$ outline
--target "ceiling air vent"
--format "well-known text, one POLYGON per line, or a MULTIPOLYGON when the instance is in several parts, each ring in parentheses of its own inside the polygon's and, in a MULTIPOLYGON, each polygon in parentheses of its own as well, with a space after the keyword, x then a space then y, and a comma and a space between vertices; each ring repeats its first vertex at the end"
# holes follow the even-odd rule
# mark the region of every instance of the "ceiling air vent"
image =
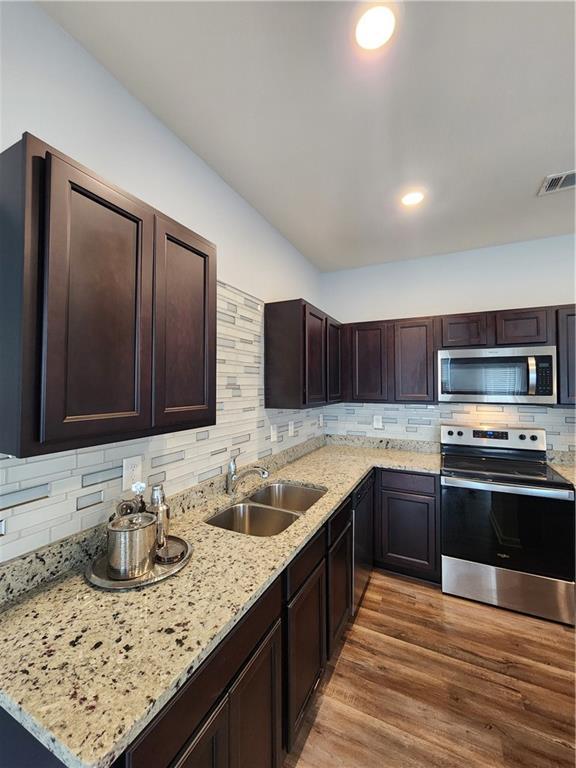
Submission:
POLYGON ((546 177, 542 183, 537 196, 541 196, 564 190, 574 188, 576 185, 576 171, 573 170, 558 174, 553 174, 546 177))

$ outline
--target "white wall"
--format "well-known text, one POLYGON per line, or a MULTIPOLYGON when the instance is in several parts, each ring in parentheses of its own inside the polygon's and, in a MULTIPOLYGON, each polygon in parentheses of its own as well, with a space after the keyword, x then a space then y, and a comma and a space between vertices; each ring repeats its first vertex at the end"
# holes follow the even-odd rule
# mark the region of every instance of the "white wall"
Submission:
POLYGON ((299 252, 138 101, 82 47, 32 2, 2 2, 0 6, 2 24, 0 58, 0 150, 18 141, 24 131, 31 132, 95 171, 216 243, 218 250, 218 278, 267 300, 303 296, 318 304, 318 272, 299 252))
POLYGON ((376 266, 322 274, 320 306, 342 322, 361 321, 454 313, 478 310, 524 307, 575 302, 575 279, 574 236, 567 235, 414 260, 391 262, 376 266))

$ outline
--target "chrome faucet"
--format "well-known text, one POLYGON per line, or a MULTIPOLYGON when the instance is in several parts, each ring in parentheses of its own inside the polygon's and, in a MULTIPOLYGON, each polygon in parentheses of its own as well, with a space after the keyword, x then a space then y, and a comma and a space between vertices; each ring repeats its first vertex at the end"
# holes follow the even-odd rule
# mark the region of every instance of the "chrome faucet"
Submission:
POLYGON ((234 492, 239 481, 246 476, 250 474, 259 474, 261 478, 265 479, 269 476, 269 472, 264 468, 259 466, 249 467, 239 472, 237 471, 236 462, 234 458, 229 461, 226 482, 226 490, 228 494, 232 495, 234 492))

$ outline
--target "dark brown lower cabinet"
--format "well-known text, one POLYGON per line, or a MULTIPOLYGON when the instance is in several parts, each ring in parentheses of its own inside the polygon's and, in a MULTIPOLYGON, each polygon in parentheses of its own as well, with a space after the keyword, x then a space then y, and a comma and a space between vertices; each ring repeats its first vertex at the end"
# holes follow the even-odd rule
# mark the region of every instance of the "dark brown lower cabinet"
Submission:
POLYGON ((282 761, 282 670, 281 647, 281 621, 279 620, 268 635, 229 692, 230 746, 229 768, 279 768, 282 761))
POLYGON ((438 567, 437 527, 436 514, 436 498, 397 491, 381 490, 380 495, 380 506, 376 520, 376 562, 379 566, 409 575, 432 580, 439 580, 438 567))
POLYGON ((295 596, 286 606, 286 740, 287 752, 292 749, 298 729, 302 723, 306 707, 324 672, 326 661, 326 572, 325 559, 322 560, 295 596))
POLYGON ((440 581, 440 529, 438 495, 438 477, 428 474, 388 470, 379 470, 375 525, 375 565, 407 575, 434 581, 440 581))
POLYGON ((353 582, 352 549, 353 542, 352 523, 350 522, 334 544, 330 547, 327 560, 328 614, 328 658, 330 658, 352 614, 352 596, 353 582))
POLYGON ((173 768, 229 768, 229 704, 227 696, 213 713, 181 757, 173 764, 173 768))

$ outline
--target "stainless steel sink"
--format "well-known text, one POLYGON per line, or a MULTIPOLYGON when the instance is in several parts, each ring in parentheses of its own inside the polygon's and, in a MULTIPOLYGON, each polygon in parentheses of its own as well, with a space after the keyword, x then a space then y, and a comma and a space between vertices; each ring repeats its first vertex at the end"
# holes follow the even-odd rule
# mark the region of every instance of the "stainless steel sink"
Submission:
POLYGON ((304 512, 320 499, 326 492, 315 488, 287 483, 274 483, 259 489, 248 498, 249 501, 293 512, 304 512))
POLYGON ((283 510, 247 502, 243 502, 234 505, 218 513, 206 521, 208 524, 235 532, 254 536, 269 537, 280 533, 297 520, 299 515, 283 510))

